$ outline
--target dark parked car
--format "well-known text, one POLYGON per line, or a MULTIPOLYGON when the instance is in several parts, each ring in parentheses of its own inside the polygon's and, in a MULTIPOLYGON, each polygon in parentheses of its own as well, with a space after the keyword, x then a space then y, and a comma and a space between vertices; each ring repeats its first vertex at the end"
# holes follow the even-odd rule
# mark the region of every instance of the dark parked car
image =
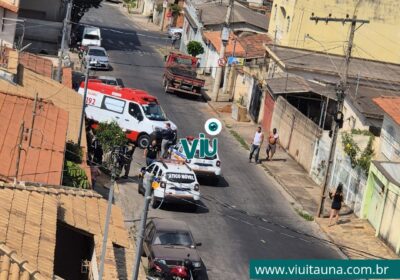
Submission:
POLYGON ((156 218, 149 222, 146 227, 145 233, 145 237, 143 245, 143 250, 149 261, 149 270, 154 269, 154 262, 155 260, 163 262, 170 267, 181 266, 186 259, 190 259, 192 261, 194 269, 194 277, 198 276, 203 267, 202 261, 196 249, 196 247, 201 245, 201 243, 195 243, 193 237, 189 228, 185 222, 169 219, 160 219, 156 218))

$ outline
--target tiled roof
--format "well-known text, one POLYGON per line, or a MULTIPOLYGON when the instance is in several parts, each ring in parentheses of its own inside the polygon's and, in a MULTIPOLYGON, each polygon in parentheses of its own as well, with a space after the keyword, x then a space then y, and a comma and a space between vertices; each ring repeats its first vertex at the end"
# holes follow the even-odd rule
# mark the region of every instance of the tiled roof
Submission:
POLYGON ((272 40, 269 35, 265 34, 254 34, 250 35, 240 36, 239 40, 242 47, 244 48, 246 55, 245 55, 247 59, 251 58, 264 57, 265 53, 265 49, 264 44, 269 44, 273 41, 272 40))
POLYGON ((379 107, 383 109, 385 113, 389 116, 399 125, 400 125, 400 97, 387 96, 383 96, 383 97, 373 99, 373 100, 379 107))
POLYGON ((24 121, 24 128, 22 143, 23 152, 21 152, 20 157, 18 181, 27 181, 44 183, 49 184, 61 184, 66 136, 68 121, 68 113, 65 111, 47 102, 38 102, 33 127, 31 145, 29 148, 29 139, 30 135, 29 131, 32 127, 34 100, 24 97, 4 93, 0 93, 0 116, 1 120, 0 125, 0 178, 5 181, 8 181, 15 176, 16 171, 17 147, 19 139, 19 134, 21 122, 24 121))
MULTIPOLYGON (((16 253, 20 261, 13 261, 20 263, 26 262, 28 266, 25 270, 32 271, 37 270, 43 278, 30 278, 30 279, 53 279, 57 224, 58 221, 93 235, 95 244, 97 263, 100 259, 101 248, 107 205, 107 201, 94 191, 71 188, 53 187, 49 186, 43 187, 18 185, 14 187, 8 184, 0 183, 0 241, 16 253)), ((113 206, 109 230, 107 254, 106 255, 104 279, 117 279, 123 275, 127 278, 130 267, 128 260, 132 260, 132 250, 127 232, 124 227, 123 217, 120 208, 113 206), (124 260, 119 257, 118 250, 113 244, 123 247, 125 251, 124 260), (122 265, 118 266, 119 261, 126 262, 122 265)), ((4 279, 29 279, 29 278, 6 278, 4 279)), ((0 266, 0 277, 2 272, 4 266, 0 266)), ((0 245, 0 256, 2 251, 0 245)))
POLYGON ((30 280, 45 280, 46 278, 41 275, 39 271, 32 267, 29 262, 28 262, 19 256, 17 254, 14 250, 12 250, 7 246, 3 243, 4 244, 0 244, 0 280, 17 280, 21 279, 30 280))
MULTIPOLYGON (((226 45, 225 55, 228 56, 232 55, 233 51, 234 48, 235 48, 235 56, 238 57, 244 57, 245 53, 245 52, 239 41, 240 40, 236 40, 236 46, 234 47, 235 44, 235 40, 236 36, 234 36, 231 32, 230 37, 227 46, 226 45)), ((208 40, 214 47, 218 53, 220 52, 221 44, 221 31, 204 31, 203 35, 207 41, 208 40)))
MULTIPOLYGON (((258 13, 240 4, 235 3, 232 16, 231 23, 242 23, 254 26, 260 29, 267 31, 269 22, 269 16, 258 13)), ((227 11, 228 5, 227 3, 213 2, 208 3, 194 4, 195 8, 202 11, 201 14, 201 21, 205 27, 212 25, 219 25, 224 23, 225 19, 225 15, 227 11)))

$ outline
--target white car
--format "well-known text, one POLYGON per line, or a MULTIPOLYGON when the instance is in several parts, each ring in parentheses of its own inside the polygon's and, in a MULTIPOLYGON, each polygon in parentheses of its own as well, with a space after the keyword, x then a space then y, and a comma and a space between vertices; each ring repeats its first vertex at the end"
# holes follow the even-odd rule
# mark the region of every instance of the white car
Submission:
POLYGON ((169 27, 168 30, 168 37, 171 38, 174 36, 175 36, 175 38, 179 40, 181 37, 183 32, 183 28, 175 27, 169 27))
POLYGON ((101 41, 102 41, 101 37, 101 33, 100 28, 87 26, 88 27, 85 27, 83 32, 81 45, 84 46, 101 46, 101 41))
MULTIPOLYGON (((199 151, 199 144, 195 152, 193 159, 187 159, 184 149, 181 143, 179 141, 178 144, 170 148, 170 155, 171 159, 182 161, 186 162, 195 173, 198 176, 214 177, 214 179, 217 183, 221 174, 221 162, 218 153, 211 157, 207 156, 204 158, 200 158, 199 151)), ((191 140, 193 139, 187 138, 191 140)), ((191 148, 191 146, 188 147, 191 148)))
POLYGON ((101 69, 108 70, 110 69, 109 58, 109 57, 106 51, 103 47, 93 46, 89 46, 86 52, 86 59, 84 59, 84 64, 86 68, 87 66, 87 61, 85 60, 88 60, 89 66, 91 69, 101 69))
POLYGON ((153 163, 146 168, 144 167, 141 169, 140 178, 138 186, 138 191, 141 195, 145 193, 145 189, 143 181, 148 175, 152 175, 151 186, 153 190, 152 201, 152 207, 157 208, 161 203, 173 202, 186 204, 194 210, 197 208, 197 203, 200 199, 200 187, 195 174, 191 168, 185 163, 181 161, 167 160, 161 160, 153 163))

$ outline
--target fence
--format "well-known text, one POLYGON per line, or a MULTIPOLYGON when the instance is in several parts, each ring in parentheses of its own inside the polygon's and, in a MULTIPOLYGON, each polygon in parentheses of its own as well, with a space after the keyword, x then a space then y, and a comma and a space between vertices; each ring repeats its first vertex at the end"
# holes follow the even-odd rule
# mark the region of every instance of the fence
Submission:
POLYGON ((329 185, 332 190, 340 183, 344 184, 343 185, 344 199, 344 203, 353 210, 356 215, 360 216, 362 201, 365 187, 367 182, 367 178, 363 171, 358 167, 352 168, 350 160, 348 156, 342 152, 343 150, 341 146, 342 145, 338 145, 335 155, 333 170, 329 185))

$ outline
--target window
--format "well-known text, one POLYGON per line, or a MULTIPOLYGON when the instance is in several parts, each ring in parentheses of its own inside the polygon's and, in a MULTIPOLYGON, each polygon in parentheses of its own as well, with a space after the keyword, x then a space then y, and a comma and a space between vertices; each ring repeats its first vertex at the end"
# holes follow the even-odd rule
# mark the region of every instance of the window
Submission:
POLYGON ((151 103, 147 105, 142 105, 143 110, 146 117, 151 120, 162 121, 166 121, 167 119, 160 105, 153 103, 151 103))
POLYGON ((188 247, 192 245, 194 243, 189 233, 187 232, 158 232, 153 242, 153 245, 173 245, 184 246, 188 247))
POLYGON ((153 171, 153 174, 155 177, 159 169, 159 166, 156 165, 153 171))
POLYGON ((105 96, 103 100, 103 102, 101 108, 121 114, 123 113, 125 105, 126 102, 122 100, 113 98, 106 96, 105 96))
POLYGON ((135 118, 138 119, 143 117, 141 110, 139 105, 135 103, 129 103, 129 114, 135 118))
POLYGON ((84 39, 93 40, 99 40, 99 36, 92 34, 85 34, 84 37, 84 39))
POLYGON ((90 56, 105 57, 108 55, 102 50, 98 49, 90 49, 88 53, 90 56))
POLYGON ((151 164, 149 167, 148 166, 146 170, 148 173, 152 172, 153 168, 154 168, 155 164, 151 164))

